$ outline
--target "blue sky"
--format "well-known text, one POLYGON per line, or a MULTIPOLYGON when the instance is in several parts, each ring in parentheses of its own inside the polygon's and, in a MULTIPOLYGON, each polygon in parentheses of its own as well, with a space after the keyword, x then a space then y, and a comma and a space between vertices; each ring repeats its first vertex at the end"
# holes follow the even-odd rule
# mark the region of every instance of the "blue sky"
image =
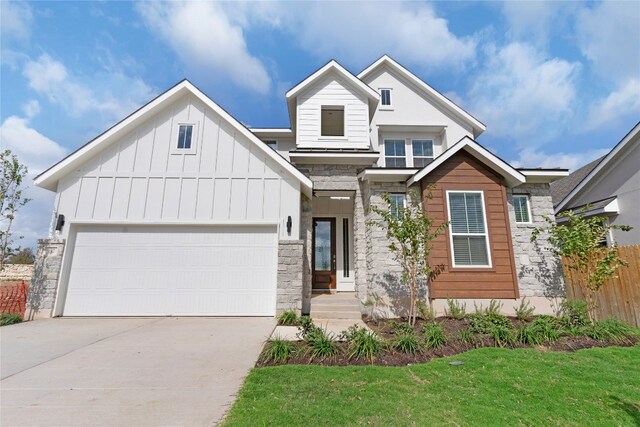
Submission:
MULTIPOLYGON (((289 123, 283 93, 332 58, 356 74, 385 52, 486 124, 488 130, 477 140, 516 166, 566 167, 573 169, 607 152, 640 118, 640 2, 374 2, 293 3, 283 2, 184 3, 180 2, 1 2, 0 144, 14 151, 33 173, 40 172, 186 76, 244 124, 259 127, 287 127, 289 123)), ((20 213, 16 229, 25 236, 24 245, 33 246, 36 238, 46 236, 53 205, 53 193, 31 187, 29 194, 34 200, 20 213)))

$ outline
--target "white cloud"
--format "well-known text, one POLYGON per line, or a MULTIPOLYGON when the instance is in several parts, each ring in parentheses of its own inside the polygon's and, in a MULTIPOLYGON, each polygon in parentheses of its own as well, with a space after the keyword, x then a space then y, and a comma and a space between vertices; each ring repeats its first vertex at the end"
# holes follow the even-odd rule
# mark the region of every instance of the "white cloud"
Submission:
POLYGON ((580 64, 557 58, 548 58, 541 52, 530 45, 522 43, 512 43, 499 49, 491 45, 486 49, 487 63, 478 73, 467 96, 469 100, 469 110, 488 125, 488 133, 495 136, 512 138, 519 143, 535 144, 539 145, 555 137, 564 130, 564 126, 570 121, 576 93, 576 78, 580 69, 580 64))
POLYGON ((36 100, 31 100, 29 101, 28 101, 22 105, 22 109, 27 118, 30 119, 36 116, 40 113, 40 105, 38 101, 36 100))
POLYGON ((30 38, 31 29, 30 27, 33 19, 33 15, 29 4, 25 2, 9 1, 0 1, 0 36, 3 38, 26 39, 30 38))
POLYGON ((637 79, 640 75, 640 3, 635 1, 623 2, 610 2, 606 1, 597 4, 591 8, 586 6, 580 11, 576 19, 576 29, 579 46, 582 52, 593 64, 600 76, 608 81, 615 81, 622 85, 630 78, 637 79))
POLYGON ((625 116, 640 116, 640 80, 635 79, 631 79, 617 90, 611 93, 605 98, 597 101, 593 104, 589 113, 589 118, 585 125, 588 130, 595 129, 605 124, 625 116))
POLYGON ((426 69, 437 69, 460 70, 467 63, 475 59, 477 42, 476 37, 458 37, 449 30, 448 21, 438 16, 431 5, 425 4, 398 2, 306 2, 304 3, 282 3, 282 7, 285 20, 284 28, 290 31, 304 49, 323 59, 332 58, 340 59, 352 65, 363 66, 386 52, 404 63, 422 66, 426 69))
POLYGON ((269 92, 271 80, 262 62, 248 51, 241 24, 232 23, 219 4, 208 2, 144 2, 137 5, 137 9, 148 27, 166 41, 181 59, 185 66, 200 74, 209 76, 221 73, 238 85, 251 89, 263 94, 269 92))
POLYGON ((596 159, 608 153, 610 149, 595 149, 572 153, 565 153, 561 152, 555 153, 548 153, 531 148, 527 148, 519 152, 519 158, 511 163, 514 167, 520 167, 567 168, 571 171, 575 170, 596 159))
MULTIPOLYGON (((29 203, 20 209, 17 214, 14 229, 16 236, 24 236, 23 240, 16 240, 16 245, 35 247, 37 239, 46 237, 54 203, 55 193, 36 187, 31 184, 33 177, 65 156, 66 150, 58 144, 36 130, 30 127, 29 119, 10 115, 0 126, 0 148, 9 149, 18 157, 19 161, 28 167, 29 173, 24 181, 26 189, 23 196, 32 199, 29 203)), ((27 103, 30 113, 37 114, 32 103, 27 103)))
POLYGON ((71 114, 77 116, 88 113, 102 113, 105 120, 120 119, 154 96, 155 91, 139 78, 126 76, 120 72, 96 72, 90 77, 71 74, 63 63, 46 54, 42 54, 37 60, 27 60, 24 66, 23 73, 27 79, 30 88, 47 98, 50 102, 61 106, 71 114))

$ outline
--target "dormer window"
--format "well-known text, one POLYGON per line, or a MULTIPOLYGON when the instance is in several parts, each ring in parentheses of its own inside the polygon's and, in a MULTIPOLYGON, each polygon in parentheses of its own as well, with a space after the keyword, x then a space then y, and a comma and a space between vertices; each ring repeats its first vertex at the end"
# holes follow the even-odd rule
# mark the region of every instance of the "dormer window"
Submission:
POLYGON ((187 150, 191 149, 193 129, 193 125, 189 124, 185 124, 183 125, 179 125, 178 139, 177 144, 177 148, 181 150, 183 149, 187 150))
POLYGON ((391 107, 392 103, 391 102, 391 89, 380 89, 381 105, 381 106, 386 107, 391 107))
POLYGON ((344 106, 321 106, 321 136, 326 137, 345 137, 344 120, 344 106))

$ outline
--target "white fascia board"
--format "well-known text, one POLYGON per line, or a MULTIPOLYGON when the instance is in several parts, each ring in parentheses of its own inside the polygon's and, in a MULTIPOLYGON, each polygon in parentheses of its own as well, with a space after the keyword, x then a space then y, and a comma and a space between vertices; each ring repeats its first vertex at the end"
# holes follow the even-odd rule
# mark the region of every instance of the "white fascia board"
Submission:
POLYGON ((569 175, 568 170, 534 170, 516 169, 526 177, 526 183, 549 183, 554 181, 565 177, 569 175))
POLYGON ((490 152, 468 137, 465 137, 459 141, 412 177, 407 182, 407 187, 419 181, 446 161, 461 150, 465 150, 481 162, 500 174, 505 180, 507 184, 512 187, 526 183, 526 177, 517 170, 490 152))
POLYGON ((387 55, 384 55, 356 76, 362 80, 380 66, 386 64, 423 90, 457 115, 470 123, 478 132, 474 135, 476 137, 486 130, 486 126, 481 122, 451 101, 445 96, 423 81, 414 74, 398 63, 387 55))
POLYGON ((366 84, 347 70, 334 60, 332 60, 293 88, 287 92, 285 96, 287 100, 295 98, 298 95, 311 84, 329 72, 335 70, 363 92, 370 98, 375 100, 379 100, 379 93, 366 84))
POLYGON ((623 149, 632 141, 639 143, 640 139, 640 121, 625 136, 598 164, 556 207, 556 212, 560 212, 591 180, 594 177, 600 173, 608 164, 612 162, 623 149))
POLYGON ((360 180, 367 180, 371 182, 401 182, 405 181, 419 171, 419 168, 405 169, 392 169, 370 168, 364 170, 357 175, 360 180))
POLYGON ((380 157, 380 153, 325 153, 321 152, 307 153, 301 153, 289 152, 289 156, 298 158, 303 157, 308 157, 331 158, 369 158, 376 159, 380 157))
POLYGON ((194 95, 208 107, 234 126, 239 132, 253 142, 269 157, 300 181, 302 191, 306 194, 311 194, 313 187, 312 181, 285 159, 267 146, 245 126, 219 106, 186 79, 138 110, 60 162, 36 177, 34 181, 35 185, 56 192, 57 181, 85 158, 98 151, 134 127, 145 117, 164 107, 164 103, 175 97, 188 92, 194 95))
POLYGON ((257 134, 270 134, 289 135, 293 135, 293 130, 289 128, 249 128, 250 131, 257 134))
MULTIPOLYGON (((605 206, 601 208, 590 210, 584 212, 584 216, 607 215, 615 215, 619 214, 619 207, 617 197, 605 206)), ((568 221, 568 217, 556 217, 556 222, 561 223, 568 221)), ((556 210, 555 214, 557 215, 560 212, 556 210)))

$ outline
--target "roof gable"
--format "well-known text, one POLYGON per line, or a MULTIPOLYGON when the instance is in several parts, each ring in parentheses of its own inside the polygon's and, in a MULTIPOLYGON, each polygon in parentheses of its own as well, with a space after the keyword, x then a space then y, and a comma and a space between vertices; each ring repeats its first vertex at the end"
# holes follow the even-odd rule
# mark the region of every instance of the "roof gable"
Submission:
POLYGON ((356 76, 363 81, 377 70, 383 67, 387 67, 397 73, 397 74, 416 87, 429 99, 434 102, 436 106, 442 108, 460 120, 472 127, 474 136, 476 137, 486 130, 486 126, 470 114, 458 106, 446 97, 429 85, 423 81, 414 74, 387 55, 384 55, 356 76))
MULTIPOLYGON (((614 163, 616 159, 620 157, 625 149, 632 144, 640 144, 640 122, 638 122, 612 150, 599 161, 575 186, 556 206, 556 213, 560 212, 564 208, 590 184, 594 179, 596 177, 604 173, 610 164, 614 163)), ((588 165, 582 168, 586 168, 588 165)))
POLYGON ((263 152, 299 181, 304 192, 310 194, 312 189, 312 181, 285 159, 267 146, 256 136, 236 119, 219 106, 191 83, 186 78, 133 113, 37 176, 34 180, 35 185, 56 192, 58 181, 81 164, 106 148, 113 142, 125 135, 171 103, 187 93, 192 94, 227 122, 241 134, 257 145, 263 152))
POLYGON ((469 137, 465 137, 452 146, 407 181, 408 186, 418 182, 423 178, 436 169, 457 153, 463 150, 480 162, 503 178, 506 184, 510 187, 520 185, 526 182, 526 177, 520 172, 504 161, 487 150, 469 137))

